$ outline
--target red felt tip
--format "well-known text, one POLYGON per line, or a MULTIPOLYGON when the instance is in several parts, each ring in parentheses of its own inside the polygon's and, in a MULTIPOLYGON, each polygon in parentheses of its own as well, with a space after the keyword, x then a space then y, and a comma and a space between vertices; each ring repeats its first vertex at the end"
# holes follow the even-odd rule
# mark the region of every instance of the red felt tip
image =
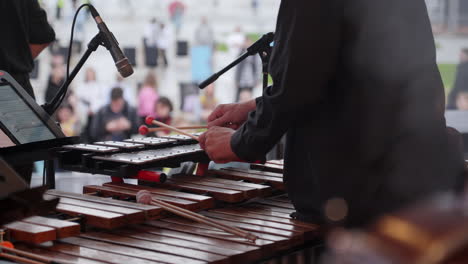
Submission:
POLYGON ((149 130, 149 128, 147 126, 143 125, 142 124, 139 128, 139 134, 144 135, 148 134, 149 130))
POLYGON ((151 125, 153 122, 154 118, 150 116, 148 116, 145 118, 145 122, 147 125, 151 125))

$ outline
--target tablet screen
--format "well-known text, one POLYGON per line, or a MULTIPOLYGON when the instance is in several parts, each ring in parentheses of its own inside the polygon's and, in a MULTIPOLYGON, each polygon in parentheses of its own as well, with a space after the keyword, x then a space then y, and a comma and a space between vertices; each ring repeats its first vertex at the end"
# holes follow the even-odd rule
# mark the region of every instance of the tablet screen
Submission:
POLYGON ((56 137, 53 133, 26 102, 23 100, 9 83, 0 83, 0 122, 3 127, 10 132, 10 133, 16 140, 19 144, 23 144, 40 141, 55 139, 56 137))

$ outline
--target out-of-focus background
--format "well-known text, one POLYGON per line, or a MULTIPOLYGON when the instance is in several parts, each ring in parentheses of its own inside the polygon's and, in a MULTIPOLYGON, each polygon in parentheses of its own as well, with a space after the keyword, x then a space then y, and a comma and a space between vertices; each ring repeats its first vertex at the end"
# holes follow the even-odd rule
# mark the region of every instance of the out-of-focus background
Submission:
MULTIPOLYGON (((121 79, 118 75, 109 52, 102 46, 91 57, 73 82, 70 91, 61 108, 57 111, 56 116, 66 134, 70 136, 81 136, 83 142, 114 139, 118 140, 132 135, 145 116, 150 115, 171 125, 204 124, 209 113, 219 104, 248 100, 261 94, 261 62, 259 57, 251 57, 240 65, 223 76, 212 86, 204 90, 198 90, 197 84, 232 61, 264 33, 274 31, 280 0, 84 0, 39 0, 57 34, 57 41, 36 60, 36 67, 32 75, 32 82, 39 104, 51 99, 64 80, 66 69, 65 65, 73 17, 78 7, 85 2, 94 5, 115 36, 127 56, 134 65, 135 73, 127 79, 121 79), (117 122, 111 112, 120 114, 117 122)), ((449 109, 468 110, 468 0, 426 0, 429 14, 435 35, 438 62, 448 99, 447 105, 449 109)), ((84 8, 78 16, 76 22, 71 68, 76 64, 91 38, 98 32, 95 23, 84 8)))

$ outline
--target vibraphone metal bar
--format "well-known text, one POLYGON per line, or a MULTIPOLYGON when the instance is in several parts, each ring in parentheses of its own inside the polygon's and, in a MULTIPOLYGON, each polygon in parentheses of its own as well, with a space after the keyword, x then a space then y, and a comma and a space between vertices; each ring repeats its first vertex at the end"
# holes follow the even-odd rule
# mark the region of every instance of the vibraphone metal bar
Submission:
POLYGON ((69 145, 65 146, 55 153, 61 167, 66 170, 88 173, 109 175, 113 177, 130 178, 137 177, 139 171, 146 169, 161 167, 179 167, 182 162, 188 161, 208 163, 209 159, 197 142, 190 138, 185 136, 176 135, 162 138, 149 137, 147 138, 129 139, 122 142, 111 141, 101 142, 97 142, 93 144, 85 144, 69 145))

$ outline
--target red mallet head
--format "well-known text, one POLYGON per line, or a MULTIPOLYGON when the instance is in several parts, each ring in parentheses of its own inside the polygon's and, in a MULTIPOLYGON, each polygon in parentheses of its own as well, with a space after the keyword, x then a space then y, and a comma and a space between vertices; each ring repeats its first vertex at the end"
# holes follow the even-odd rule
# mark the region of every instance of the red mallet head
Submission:
POLYGON ((144 135, 148 134, 149 132, 149 128, 147 126, 143 125, 142 124, 139 128, 139 134, 144 135))
POLYGON ((136 197, 137 203, 146 204, 151 204, 152 198, 151 193, 147 190, 141 190, 137 192, 136 197))
POLYGON ((145 119, 145 123, 148 125, 152 125, 153 123, 154 118, 150 116, 147 116, 145 119))

